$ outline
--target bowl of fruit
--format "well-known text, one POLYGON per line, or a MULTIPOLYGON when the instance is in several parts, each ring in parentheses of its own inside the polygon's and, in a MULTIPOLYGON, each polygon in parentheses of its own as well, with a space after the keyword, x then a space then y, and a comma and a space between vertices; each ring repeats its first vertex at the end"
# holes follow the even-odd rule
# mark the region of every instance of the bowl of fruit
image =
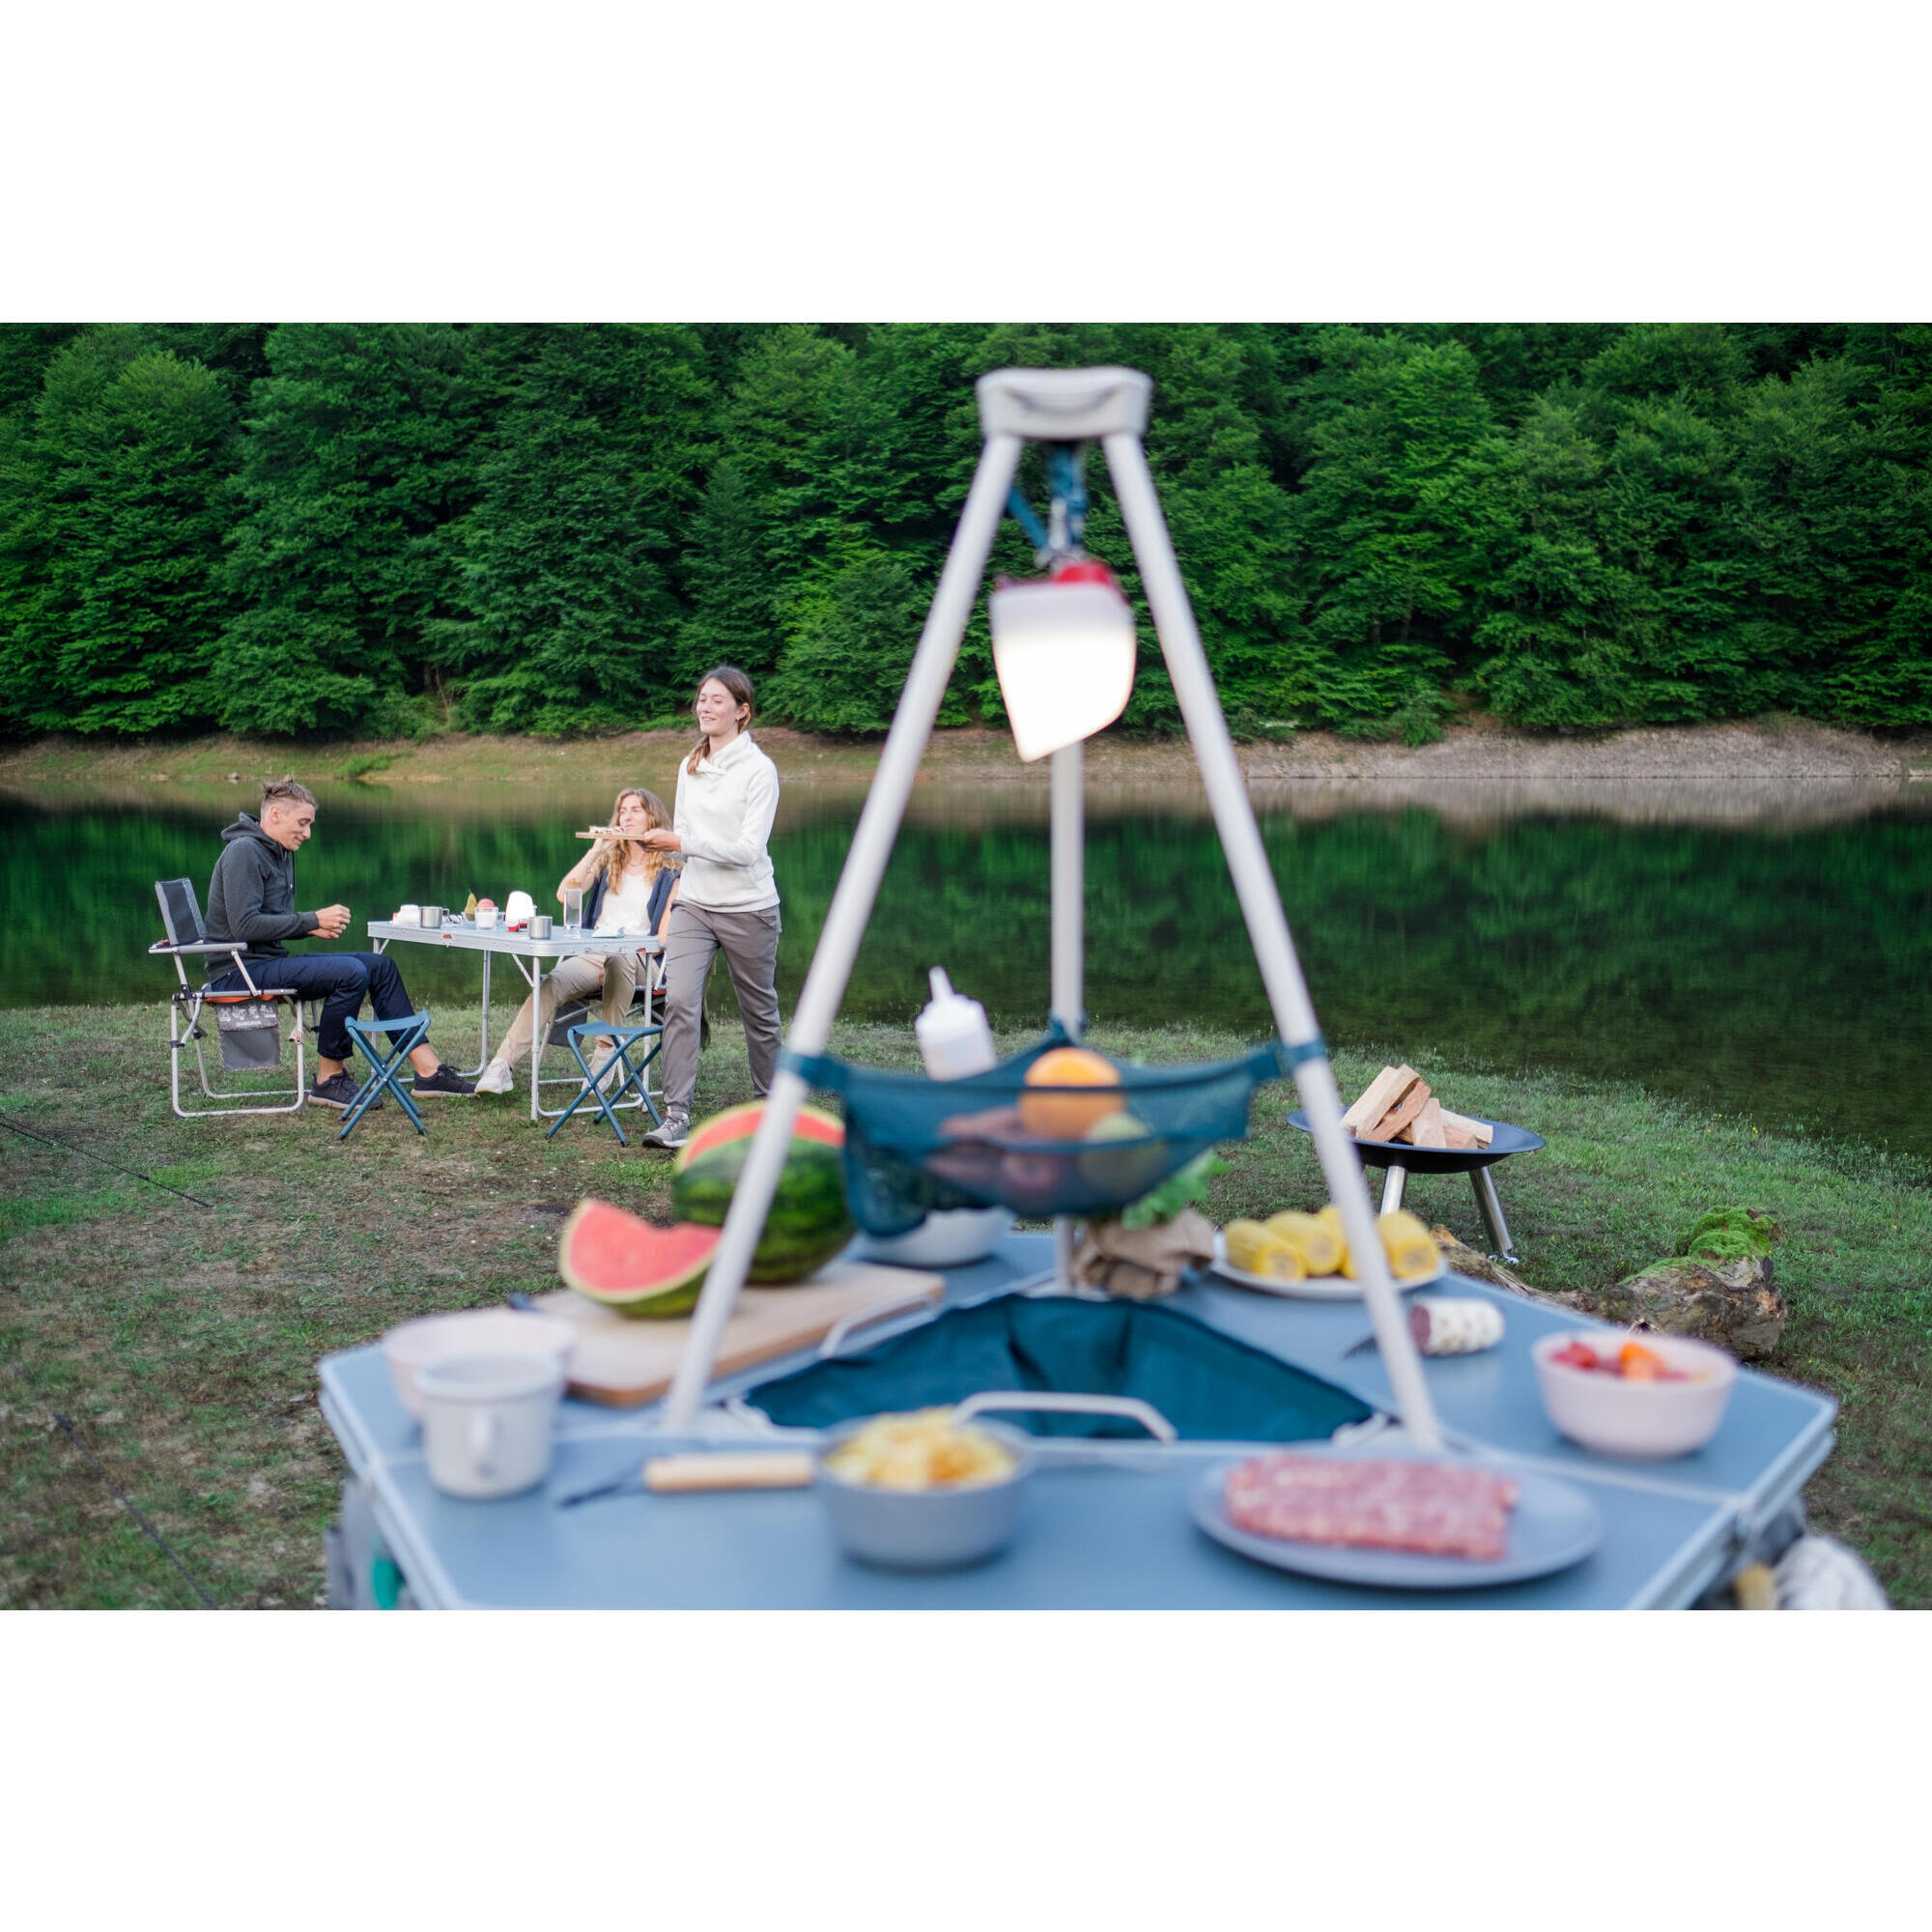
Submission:
POLYGON ((1568 1330, 1538 1338, 1531 1350, 1540 1397, 1548 1419, 1561 1434, 1584 1447, 1610 1456, 1657 1460, 1687 1454, 1710 1441, 1719 1428, 1737 1377, 1737 1363, 1720 1350, 1696 1340, 1654 1333, 1620 1335, 1613 1331, 1568 1330))

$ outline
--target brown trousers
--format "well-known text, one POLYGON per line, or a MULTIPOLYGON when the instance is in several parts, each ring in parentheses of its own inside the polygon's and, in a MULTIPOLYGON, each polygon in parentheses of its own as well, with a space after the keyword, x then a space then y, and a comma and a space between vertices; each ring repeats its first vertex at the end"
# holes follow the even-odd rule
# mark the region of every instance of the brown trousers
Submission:
POLYGON ((704 987, 716 953, 723 952, 744 1025, 754 1094, 763 1098, 776 1076, 781 1036, 774 972, 781 923, 779 907, 756 911, 720 911, 693 905, 679 896, 665 930, 665 960, 668 989, 663 1056, 666 1116, 690 1119, 696 1085, 704 987))

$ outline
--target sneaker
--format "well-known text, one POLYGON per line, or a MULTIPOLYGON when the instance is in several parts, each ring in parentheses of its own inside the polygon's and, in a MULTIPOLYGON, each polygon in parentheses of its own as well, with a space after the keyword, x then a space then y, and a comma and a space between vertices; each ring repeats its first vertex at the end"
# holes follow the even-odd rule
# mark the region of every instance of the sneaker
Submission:
POLYGON ((483 1094, 509 1094, 515 1090, 512 1069, 508 1062, 494 1058, 475 1081, 474 1092, 483 1094))
POLYGON ((673 1115, 667 1117, 661 1124, 641 1136, 641 1144, 655 1148, 670 1151, 683 1147, 689 1138, 689 1122, 681 1117, 673 1115))
POLYGON ((435 1073, 428 1076, 417 1074, 412 1088, 412 1096, 469 1096, 475 1092, 475 1083, 461 1076, 445 1064, 440 1064, 435 1073))
MULTIPOLYGON (((318 1080, 307 1097, 310 1102, 345 1111, 355 1100, 359 1089, 358 1084, 346 1070, 326 1080, 318 1080)), ((384 1104, 384 1095, 377 1094, 366 1111, 375 1111, 384 1104)))

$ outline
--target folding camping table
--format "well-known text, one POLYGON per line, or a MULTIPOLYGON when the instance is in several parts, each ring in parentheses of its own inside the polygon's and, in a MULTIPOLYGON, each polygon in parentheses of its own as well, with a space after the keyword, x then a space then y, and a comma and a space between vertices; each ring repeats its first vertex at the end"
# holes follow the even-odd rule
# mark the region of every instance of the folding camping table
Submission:
MULTIPOLYGON (((394 940, 482 953, 482 1009, 478 1063, 463 1074, 472 1079, 482 1072, 490 1058, 490 1023, 493 958, 500 952, 512 960, 533 998, 540 998, 545 963, 588 952, 605 953, 630 948, 650 955, 662 954, 663 939, 640 934, 596 934, 587 930, 570 935, 554 927, 550 938, 534 939, 525 930, 480 927, 469 921, 447 923, 436 929, 409 922, 369 921, 366 932, 380 953, 394 940)), ((545 1108, 540 1101, 540 1065, 548 1029, 536 1026, 532 1032, 530 1058, 530 1119, 558 1119, 566 1108, 545 1108)), ((574 1074, 557 1083, 581 1089, 582 1079, 574 1074)), ((614 1103, 624 1107, 638 1107, 639 1100, 614 1103)))
MULTIPOLYGON (((412 1601, 428 1607, 871 1608, 1588 1608, 1686 1606, 1727 1577, 1832 1451, 1834 1403, 1811 1391, 1743 1370, 1719 1435, 1702 1452, 1666 1462, 1618 1463, 1571 1446, 1545 1420, 1534 1388, 1529 1343, 1578 1319, 1468 1280, 1450 1280, 1445 1291, 1491 1298, 1505 1311, 1505 1341, 1485 1354, 1426 1360, 1425 1370, 1448 1442, 1564 1479, 1590 1495, 1605 1526, 1598 1549, 1575 1568, 1521 1583, 1477 1590, 1398 1591, 1334 1584, 1257 1565, 1210 1541, 1189 1519, 1187 1492, 1207 1462, 1268 1445, 1043 1438, 1015 1544, 986 1565, 926 1577, 872 1570, 843 1556, 810 1491, 683 1495, 624 1494, 565 1509, 559 1499, 637 1470, 645 1457, 755 1426, 741 1406, 746 1391, 814 1361, 810 1350, 714 1382, 692 1434, 663 1432, 663 1404, 628 1411, 565 1401, 553 1471, 544 1487, 519 1497, 482 1503, 446 1498, 428 1482, 419 1430, 396 1398, 379 1346, 333 1354, 321 1363, 322 1406, 350 1462, 355 1492, 412 1601)), ((1393 1397, 1361 1304, 1293 1301, 1219 1284, 1199 1277, 1162 1305, 1343 1387, 1384 1414, 1393 1397)), ((949 1272, 942 1310, 1053 1286, 1052 1236, 1014 1233, 989 1260, 949 1272)), ((936 1317, 923 1310, 865 1331, 876 1342, 936 1317)), ((841 1354, 871 1347, 862 1334, 841 1354)))

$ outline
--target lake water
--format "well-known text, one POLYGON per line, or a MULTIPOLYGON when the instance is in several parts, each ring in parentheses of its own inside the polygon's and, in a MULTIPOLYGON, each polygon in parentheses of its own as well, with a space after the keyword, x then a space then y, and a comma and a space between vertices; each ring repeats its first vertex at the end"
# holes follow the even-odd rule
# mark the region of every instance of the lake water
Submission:
MULTIPOLYGON (((1467 781, 1406 802, 1384 786, 1289 787, 1256 798, 1262 828, 1325 1035, 1496 1065, 1634 1079, 1704 1107, 1875 1141, 1932 1157, 1932 1122, 1918 1074, 1932 1036, 1932 801, 1906 788, 1855 795, 1777 786, 1757 794, 1718 785, 1523 791, 1467 781)), ((186 874, 205 902, 219 830, 255 792, 234 786, 0 795, 0 1004, 121 1003, 161 996, 172 974, 143 952, 159 931, 152 881, 186 874)), ((1043 788, 922 786, 899 840, 843 1009, 846 1017, 909 1022, 936 962, 1008 1022, 1043 1021, 1048 979, 1048 835, 1043 788)), ((1261 1036, 1270 1020, 1215 835, 1199 795, 1113 792, 1089 799, 1087 1005, 1095 1021, 1139 1024, 1197 1018, 1261 1036)), ((298 859, 301 903, 348 902, 359 924, 406 900, 453 904, 524 887, 543 904, 582 846, 567 835, 609 810, 609 787, 324 787, 317 835, 298 859)), ((772 847, 785 911, 779 991, 791 1010, 864 799, 859 790, 797 784, 786 791, 772 847)), ((412 947, 398 952, 412 990, 427 1002, 475 998, 475 961, 412 947)))

